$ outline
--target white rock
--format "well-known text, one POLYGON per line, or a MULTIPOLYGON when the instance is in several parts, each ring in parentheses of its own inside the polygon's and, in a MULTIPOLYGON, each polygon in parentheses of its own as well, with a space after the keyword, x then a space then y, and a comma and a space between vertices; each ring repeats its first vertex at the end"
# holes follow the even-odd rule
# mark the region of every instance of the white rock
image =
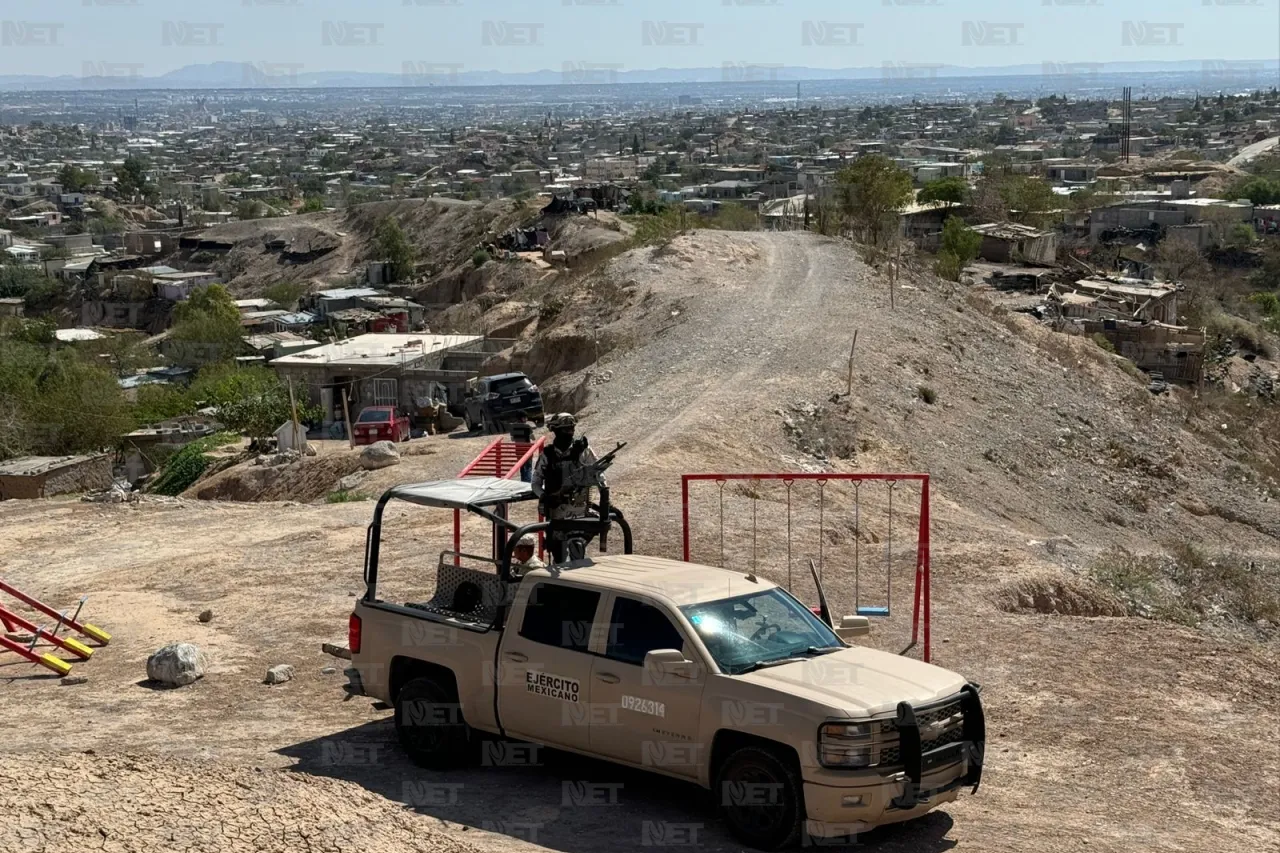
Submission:
POLYGON ((279 684, 284 683, 294 678, 295 670, 292 665, 284 664, 271 667, 267 672, 264 681, 267 684, 279 684))
POLYGON ((204 657, 198 647, 189 643, 176 643, 164 646, 152 655, 147 662, 147 672, 149 679, 173 686, 184 686, 192 683, 204 675, 205 668, 204 657))
POLYGON ((88 683, 89 679, 88 676, 80 675, 76 675, 72 676, 66 676, 60 680, 60 686, 74 686, 88 683))
POLYGON ((361 466, 366 470, 376 470, 400 464, 400 455, 394 444, 389 441, 379 441, 366 447, 361 454, 361 466))

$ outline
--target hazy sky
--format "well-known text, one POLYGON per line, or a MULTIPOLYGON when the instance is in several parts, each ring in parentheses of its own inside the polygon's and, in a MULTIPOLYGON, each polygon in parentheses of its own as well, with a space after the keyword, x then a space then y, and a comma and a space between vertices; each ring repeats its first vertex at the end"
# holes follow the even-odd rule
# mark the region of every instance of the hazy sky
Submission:
POLYGON ((1265 60, 1280 57, 1280 0, 801 0, 215 0, 0 0, 0 74, 83 75, 87 68, 126 64, 149 77, 187 65, 218 61, 290 65, 297 71, 339 70, 400 72, 407 62, 448 64, 469 71, 561 70, 567 63, 609 64, 624 70, 757 63, 822 67, 880 66, 888 62, 994 65, 1141 60, 1265 60))

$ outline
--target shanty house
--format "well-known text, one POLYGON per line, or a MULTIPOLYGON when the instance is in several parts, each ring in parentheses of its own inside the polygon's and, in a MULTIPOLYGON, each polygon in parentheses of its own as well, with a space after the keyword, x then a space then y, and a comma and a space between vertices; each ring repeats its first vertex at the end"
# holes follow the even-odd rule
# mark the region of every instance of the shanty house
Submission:
POLYGON ((301 398, 323 408, 325 428, 342 421, 344 396, 353 419, 365 407, 374 405, 395 406, 401 409, 414 409, 418 398, 429 395, 429 390, 436 382, 448 388, 451 402, 459 401, 467 380, 477 375, 481 365, 493 355, 510 345, 512 341, 463 335, 397 334, 372 333, 278 357, 269 364, 284 378, 292 380, 301 398))
POLYGON ((26 457, 0 462, 0 500, 45 498, 65 494, 109 488, 112 484, 112 463, 110 454, 50 457, 26 457))
POLYGON ((1057 251, 1057 233, 1020 224, 1005 222, 974 225, 972 229, 983 237, 979 249, 979 255, 982 259, 998 263, 1006 263, 1017 261, 1028 263, 1054 264, 1057 251))

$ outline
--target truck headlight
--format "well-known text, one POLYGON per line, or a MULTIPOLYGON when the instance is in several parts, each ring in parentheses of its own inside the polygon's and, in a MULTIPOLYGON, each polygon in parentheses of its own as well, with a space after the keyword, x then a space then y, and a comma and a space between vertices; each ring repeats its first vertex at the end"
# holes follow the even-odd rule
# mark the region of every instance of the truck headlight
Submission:
POLYGON ((819 761, 823 766, 841 768, 862 768, 871 766, 872 740, 872 723, 826 723, 819 728, 819 761))

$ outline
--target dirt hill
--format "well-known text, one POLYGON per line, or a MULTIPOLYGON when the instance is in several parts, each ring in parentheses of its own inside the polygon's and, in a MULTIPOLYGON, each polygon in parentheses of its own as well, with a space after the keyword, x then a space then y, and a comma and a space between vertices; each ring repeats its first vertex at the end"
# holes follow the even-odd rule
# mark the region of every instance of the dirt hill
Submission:
MULTIPOLYGON (((1180 391, 1158 398, 1091 341, 1058 336, 929 274, 907 270, 891 302, 886 280, 843 242, 799 234, 701 232, 617 257, 583 280, 533 283, 513 295, 538 314, 505 361, 529 366, 561 399, 577 403, 597 449, 629 440, 610 479, 644 552, 677 557, 681 539, 680 473, 814 470, 932 474, 933 659, 982 684, 990 736, 983 789, 921 820, 861 840, 882 851, 1211 850, 1253 853, 1280 845, 1280 808, 1259 792, 1280 788, 1275 615, 1212 611, 1196 619, 1136 618, 1122 586, 1101 586, 1100 560, 1124 583, 1143 580, 1148 563, 1115 557, 1117 545, 1145 554, 1194 546, 1211 555, 1158 583, 1259 583, 1249 601, 1266 602, 1277 553, 1276 435, 1269 408, 1180 391), (850 342, 857 330, 852 393, 844 398, 850 342)), ((333 797, 336 814, 352 788, 408 804, 406 823, 500 851, 644 850, 644 820, 697 825, 700 844, 713 853, 738 849, 712 817, 706 797, 681 784, 556 755, 537 768, 467 770, 443 780, 457 796, 415 801, 404 784, 424 779, 397 751, 388 715, 361 699, 346 702, 319 644, 342 634, 359 581, 370 503, 315 505, 146 500, 133 506, 17 501, 0 504, 0 554, 8 579, 60 603, 90 591, 92 617, 118 638, 82 666, 91 683, 67 689, 17 666, 0 687, 25 713, 7 732, 4 778, 29 778, 37 756, 83 749, 126 755, 191 757, 339 780, 342 787, 281 785, 281 808, 292 815, 294 799, 333 797), (212 659, 209 675, 189 689, 159 692, 138 685, 147 653, 175 638, 199 642, 212 659), (564 807, 563 782, 583 779, 623 786, 609 811, 564 807), (296 663, 299 677, 280 689, 260 684, 266 666, 296 663), (51 746, 44 720, 64 717, 70 707, 81 721, 51 746), (207 606, 217 615, 206 625, 194 617, 207 606)), ((890 531, 887 489, 830 482, 821 500, 814 484, 793 484, 790 523, 784 484, 704 484, 691 496, 694 559, 756 570, 813 601, 807 559, 820 560, 833 606, 849 613, 858 571, 863 599, 882 600, 891 575, 894 614, 877 622, 870 643, 898 652, 909 638, 918 493, 908 481, 895 486, 896 521, 890 531)), ((397 508, 389 511, 385 559, 419 595, 429 591, 432 566, 450 541, 451 517, 397 508)), ((359 486, 371 495, 395 481, 452 477, 485 438, 441 436, 420 440, 425 449, 359 486)), ((220 801, 184 818, 194 826, 214 827, 243 812, 242 803, 220 801)), ((347 470, 322 456, 297 470, 310 496, 324 493, 313 480, 347 470)), ((183 773, 139 761, 139 772, 164 791, 184 785, 183 773)))

